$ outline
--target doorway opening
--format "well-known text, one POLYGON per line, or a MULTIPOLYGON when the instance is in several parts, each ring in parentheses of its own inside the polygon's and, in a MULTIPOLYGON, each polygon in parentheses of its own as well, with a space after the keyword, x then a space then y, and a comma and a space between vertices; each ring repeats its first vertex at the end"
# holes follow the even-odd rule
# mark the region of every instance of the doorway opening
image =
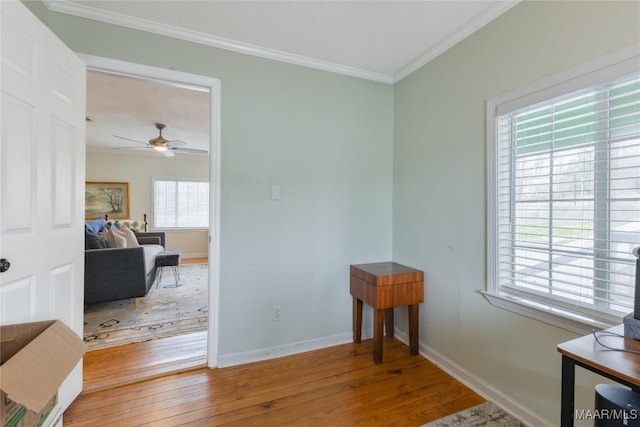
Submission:
MULTIPOLYGON (((92 56, 80 55, 87 65, 87 162, 86 181, 129 181, 130 222, 136 222, 148 232, 165 234, 166 238, 166 251, 180 251, 181 261, 177 269, 164 268, 161 282, 156 278, 143 300, 148 299, 146 308, 129 317, 129 332, 134 333, 137 327, 148 336, 130 341, 146 341, 139 349, 149 349, 160 344, 146 340, 166 336, 179 336, 194 332, 206 341, 206 364, 210 367, 217 367, 219 268, 219 182, 220 167, 219 116, 220 82, 213 78, 92 56), (168 143, 162 151, 152 145, 159 139, 168 143), (163 310, 174 316, 170 319, 156 319, 163 310), (162 293, 163 297, 153 302, 152 297, 162 293), (119 90, 120 103, 113 100, 119 90), (177 204, 181 209, 166 209, 177 204), (194 296, 198 301, 187 301, 194 296)), ((112 342, 127 343, 125 333, 112 342)), ((103 329, 115 330, 113 322, 105 324, 103 329)), ((114 225, 117 219, 109 218, 114 225)))

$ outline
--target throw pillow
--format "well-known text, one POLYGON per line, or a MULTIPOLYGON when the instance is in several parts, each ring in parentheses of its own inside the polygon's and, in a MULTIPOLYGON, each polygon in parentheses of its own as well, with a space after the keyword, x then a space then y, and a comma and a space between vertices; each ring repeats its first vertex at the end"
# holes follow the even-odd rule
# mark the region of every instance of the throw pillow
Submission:
POLYGON ((125 238, 127 242, 127 247, 138 247, 140 246, 138 242, 134 232, 128 228, 124 226, 123 226, 119 229, 121 230, 113 229, 112 228, 112 232, 116 234, 125 238))
POLYGON ((85 227, 88 228, 96 233, 100 233, 103 229, 105 224, 105 220, 102 218, 96 218, 98 219, 87 221, 85 223, 85 227))
POLYGON ((107 245, 103 238, 99 234, 95 233, 91 230, 89 228, 85 228, 85 249, 99 249, 106 248, 107 245))
POLYGON ((118 248, 126 248, 127 246, 127 242, 126 238, 113 232, 115 230, 111 230, 115 241, 115 247, 118 248))
POLYGON ((121 225, 121 229, 120 230, 125 232, 128 236, 127 240, 128 244, 128 247, 139 247, 140 245, 137 238, 136 233, 135 231, 128 227, 123 225, 121 225))
POLYGON ((113 234, 111 228, 104 228, 101 234, 106 243, 107 247, 112 248, 113 248, 117 247, 115 239, 113 234))

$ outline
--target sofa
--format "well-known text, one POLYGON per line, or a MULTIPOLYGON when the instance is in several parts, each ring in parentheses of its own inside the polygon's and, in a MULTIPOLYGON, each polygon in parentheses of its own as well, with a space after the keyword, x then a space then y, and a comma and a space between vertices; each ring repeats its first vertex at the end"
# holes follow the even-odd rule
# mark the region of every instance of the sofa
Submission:
POLYGON ((165 232, 132 232, 137 244, 131 244, 127 247, 95 247, 100 245, 88 243, 93 234, 86 226, 85 231, 85 266, 84 289, 84 305, 133 298, 136 308, 139 303, 139 298, 145 297, 155 280, 157 273, 155 262, 156 255, 164 251, 166 241, 165 232))

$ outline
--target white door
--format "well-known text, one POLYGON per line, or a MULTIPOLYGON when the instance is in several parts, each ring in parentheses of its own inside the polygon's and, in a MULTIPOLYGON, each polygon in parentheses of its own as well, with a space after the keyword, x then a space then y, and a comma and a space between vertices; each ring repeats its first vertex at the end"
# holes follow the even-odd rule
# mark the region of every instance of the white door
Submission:
MULTIPOLYGON (((0 324, 8 324, 59 318, 81 337, 83 328, 84 218, 85 123, 86 69, 85 64, 20 2, 1 0, 0 4, 1 58, 0 83, 1 95, 0 116, 0 257, 9 261, 11 267, 0 275, 0 324)), ((81 391, 82 367, 80 362, 59 390, 59 402, 48 422, 62 412, 81 391)))

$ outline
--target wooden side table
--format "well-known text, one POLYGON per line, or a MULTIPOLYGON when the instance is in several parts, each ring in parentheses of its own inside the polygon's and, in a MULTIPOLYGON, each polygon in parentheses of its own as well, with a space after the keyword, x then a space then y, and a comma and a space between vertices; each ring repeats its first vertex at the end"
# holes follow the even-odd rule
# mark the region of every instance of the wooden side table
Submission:
POLYGON ((562 343, 557 346, 557 350, 562 354, 561 407, 561 427, 570 427, 574 425, 575 409, 575 366, 579 366, 631 388, 633 391, 640 392, 640 341, 624 337, 624 325, 618 325, 604 331, 600 338, 603 344, 619 349, 623 349, 628 351, 613 351, 596 343, 594 335, 591 334, 562 343))
POLYGON ((424 285, 423 272, 394 262, 382 262, 378 263, 350 265, 350 292, 353 298, 353 339, 355 343, 361 343, 362 306, 363 302, 371 306, 374 310, 374 361, 377 365, 382 362, 383 348, 383 325, 386 330, 386 335, 390 337, 394 336, 394 307, 407 305, 409 309, 409 329, 410 351, 412 355, 418 355, 419 323, 419 305, 424 299, 424 285))

